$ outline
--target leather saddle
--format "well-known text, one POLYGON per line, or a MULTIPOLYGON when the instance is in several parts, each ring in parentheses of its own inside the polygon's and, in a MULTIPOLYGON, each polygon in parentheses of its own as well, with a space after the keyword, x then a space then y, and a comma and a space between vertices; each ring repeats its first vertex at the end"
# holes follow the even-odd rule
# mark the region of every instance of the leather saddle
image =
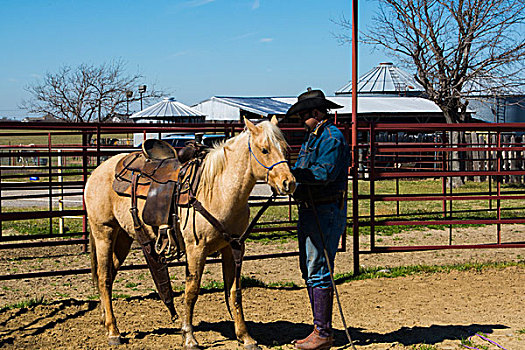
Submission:
POLYGON ((207 152, 207 147, 191 141, 177 153, 175 149, 165 141, 154 139, 148 139, 143 143, 141 151, 131 153, 120 159, 115 168, 115 178, 112 185, 114 191, 121 196, 127 196, 132 198, 131 209, 136 209, 136 197, 145 200, 142 218, 144 223, 154 227, 169 227, 174 228, 178 231, 177 207, 190 205, 191 198, 195 195, 200 175, 200 165, 207 152))

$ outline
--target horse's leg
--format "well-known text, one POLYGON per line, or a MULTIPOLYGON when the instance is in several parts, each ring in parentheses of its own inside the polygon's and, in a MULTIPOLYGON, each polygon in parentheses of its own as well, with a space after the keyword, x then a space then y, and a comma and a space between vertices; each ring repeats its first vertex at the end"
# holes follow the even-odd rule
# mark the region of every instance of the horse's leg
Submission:
POLYGON ((245 323, 242 305, 242 303, 237 304, 237 277, 235 274, 235 264, 230 246, 229 245, 221 249, 222 259, 222 264, 225 290, 230 290, 228 303, 229 301, 230 308, 233 312, 235 331, 238 340, 243 343, 244 347, 251 350, 260 349, 257 344, 257 343, 249 334, 245 323))
MULTIPOLYGON (((113 240, 113 266, 111 276, 112 280, 111 285, 114 283, 118 269, 121 267, 129 253, 133 240, 123 229, 119 228, 118 227, 117 231, 116 239, 113 240)), ((100 307, 101 309, 101 324, 105 325, 106 318, 104 305, 101 303, 100 307)))
MULTIPOLYGON (((133 240, 123 229, 117 228, 112 232, 114 236, 116 231, 116 238, 112 240, 113 242, 113 256, 112 258, 113 264, 111 276, 113 284, 118 270, 122 265, 129 253, 133 240)), ((106 323, 105 322, 105 317, 104 306, 101 302, 102 324, 106 323)), ((98 287, 98 281, 97 283, 97 289, 98 287)))
POLYGON ((117 345, 121 343, 120 337, 120 333, 117 327, 112 305, 112 288, 117 270, 127 254, 128 253, 121 249, 127 245, 123 242, 118 242, 117 238, 121 229, 101 224, 95 224, 90 222, 91 231, 95 241, 97 270, 98 288, 100 294, 101 306, 103 310, 104 325, 107 330, 109 345, 117 345), (114 249, 117 248, 118 254, 114 249))
POLYGON ((187 350, 200 348, 194 336, 192 323, 193 321, 194 307, 197 300, 200 289, 200 284, 205 263, 206 257, 202 246, 189 245, 186 249, 187 260, 186 267, 185 300, 185 313, 182 325, 183 343, 183 349, 187 350))

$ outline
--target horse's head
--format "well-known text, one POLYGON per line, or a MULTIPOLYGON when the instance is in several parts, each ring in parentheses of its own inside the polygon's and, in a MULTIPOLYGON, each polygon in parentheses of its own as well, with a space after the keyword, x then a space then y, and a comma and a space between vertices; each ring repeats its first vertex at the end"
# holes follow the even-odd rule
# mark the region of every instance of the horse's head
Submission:
POLYGON ((265 180, 275 191, 281 195, 293 193, 296 185, 294 176, 292 174, 284 155, 288 146, 280 130, 277 126, 277 119, 274 117, 271 122, 265 121, 255 125, 246 118, 244 120, 249 133, 248 142, 248 146, 250 154, 250 160, 253 173, 257 180, 265 180))

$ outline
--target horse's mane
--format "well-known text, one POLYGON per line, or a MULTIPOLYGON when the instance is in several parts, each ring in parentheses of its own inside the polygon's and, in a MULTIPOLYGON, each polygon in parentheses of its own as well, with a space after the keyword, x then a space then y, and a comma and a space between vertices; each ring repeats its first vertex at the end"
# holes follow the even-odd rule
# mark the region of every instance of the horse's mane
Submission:
MULTIPOLYGON (((211 198, 212 191, 215 186, 215 182, 225 169, 226 161, 226 148, 236 142, 236 141, 249 135, 249 131, 246 127, 243 132, 236 136, 227 140, 215 144, 204 160, 199 190, 207 199, 211 198)), ((289 147, 280 129, 272 123, 268 121, 263 121, 257 125, 262 127, 264 137, 270 140, 270 142, 280 149, 284 153, 289 147)))

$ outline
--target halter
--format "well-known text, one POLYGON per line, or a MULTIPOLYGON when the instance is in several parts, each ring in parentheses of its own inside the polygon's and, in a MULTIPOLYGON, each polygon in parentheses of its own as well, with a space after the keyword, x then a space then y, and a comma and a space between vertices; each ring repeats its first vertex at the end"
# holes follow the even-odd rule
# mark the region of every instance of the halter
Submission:
POLYGON ((257 162, 263 167, 268 170, 266 176, 266 182, 268 182, 269 172, 276 166, 282 163, 287 163, 287 161, 285 160, 279 161, 270 166, 269 167, 260 162, 255 155, 252 150, 251 147, 250 139, 251 135, 249 135, 248 142, 249 151, 250 153, 257 162))

